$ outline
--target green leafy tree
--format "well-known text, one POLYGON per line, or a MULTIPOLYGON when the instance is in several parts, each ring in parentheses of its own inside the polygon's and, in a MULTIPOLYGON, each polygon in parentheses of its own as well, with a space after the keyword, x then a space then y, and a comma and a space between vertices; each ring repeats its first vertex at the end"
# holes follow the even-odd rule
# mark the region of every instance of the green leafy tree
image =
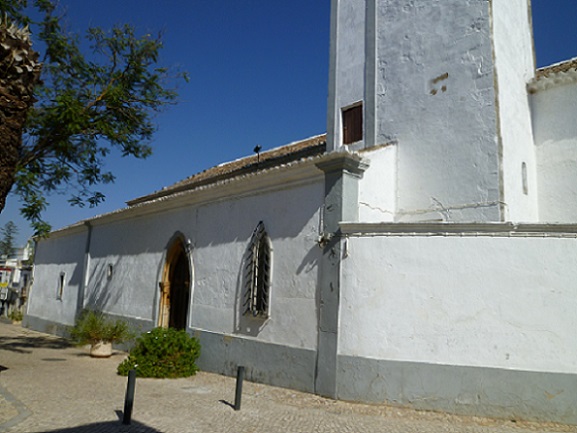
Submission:
POLYGON ((83 38, 64 29, 54 0, 0 0, 0 10, 3 14, 0 26, 0 213, 4 208, 9 191, 13 191, 22 200, 21 212, 31 223, 37 233, 44 233, 51 228, 41 217, 48 203, 45 194, 71 187, 70 204, 95 206, 105 198, 98 190, 98 185, 114 182, 114 175, 104 169, 103 161, 114 147, 124 154, 144 159, 151 154, 150 142, 155 130, 153 114, 176 100, 175 79, 188 78, 185 73, 174 73, 157 64, 162 44, 160 37, 138 36, 131 25, 118 26, 107 32, 100 28, 88 28, 83 38), (41 49, 41 55, 32 48, 32 39, 41 49), (87 42, 91 49, 83 53, 83 42, 87 42))
POLYGON ((15 240, 18 233, 18 229, 16 225, 13 221, 8 221, 0 231, 2 235, 0 242, 0 256, 5 256, 9 257, 13 255, 16 249, 15 240))

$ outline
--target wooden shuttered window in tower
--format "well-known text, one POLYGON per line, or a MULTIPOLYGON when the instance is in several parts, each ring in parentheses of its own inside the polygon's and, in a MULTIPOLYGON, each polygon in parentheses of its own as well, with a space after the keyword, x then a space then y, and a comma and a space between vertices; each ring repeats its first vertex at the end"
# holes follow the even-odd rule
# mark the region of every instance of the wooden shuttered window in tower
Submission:
POLYGON ((351 144, 363 140, 363 104, 358 104, 351 107, 343 109, 342 113, 343 135, 343 144, 351 144))
POLYGON ((268 317, 269 313, 270 290, 271 284, 271 270, 272 252, 271 243, 262 221, 257 226, 252 236, 246 263, 245 296, 245 314, 249 314, 255 317, 268 317))

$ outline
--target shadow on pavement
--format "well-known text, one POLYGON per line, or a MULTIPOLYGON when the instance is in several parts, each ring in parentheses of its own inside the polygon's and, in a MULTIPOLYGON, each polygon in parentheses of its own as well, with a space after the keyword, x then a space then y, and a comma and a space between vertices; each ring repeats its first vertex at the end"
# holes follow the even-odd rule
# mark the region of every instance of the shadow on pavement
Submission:
POLYGON ((219 402, 230 407, 234 409, 235 407, 235 405, 234 404, 222 399, 220 400, 219 401, 219 402))
POLYGON ((95 423, 62 429, 46 431, 44 429, 42 433, 121 433, 162 433, 161 431, 138 422, 132 421, 131 425, 125 425, 118 421, 108 421, 110 422, 95 423))
POLYGON ((21 353, 31 353, 31 348, 60 349, 69 348, 74 346, 68 341, 63 339, 38 336, 37 337, 25 336, 18 336, 14 337, 4 336, 0 336, 0 350, 6 350, 21 353))

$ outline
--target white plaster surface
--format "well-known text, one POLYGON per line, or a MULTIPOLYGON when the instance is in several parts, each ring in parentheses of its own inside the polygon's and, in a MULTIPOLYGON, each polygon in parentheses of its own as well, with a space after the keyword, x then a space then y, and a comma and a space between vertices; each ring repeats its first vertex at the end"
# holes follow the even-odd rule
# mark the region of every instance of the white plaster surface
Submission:
POLYGON ((393 145, 384 147, 369 149, 361 154, 365 158, 369 161, 369 166, 359 181, 359 220, 365 222, 375 222, 394 221, 396 206, 396 178, 397 174, 396 167, 397 148, 393 145))
POLYGON ((51 237, 46 240, 41 240, 37 245, 35 256, 34 278, 30 291, 27 307, 27 314, 46 320, 67 325, 74 324, 79 289, 81 284, 84 254, 88 230, 84 228, 70 230, 69 233, 51 237), (61 300, 56 298, 61 272, 65 272, 65 284, 61 300))
POLYGON ((577 347, 575 341, 577 298, 577 238, 520 237, 422 236, 403 236, 351 237, 348 241, 348 256, 343 262, 343 284, 341 290, 341 304, 339 354, 394 361, 409 361, 434 364, 493 367, 509 369, 565 373, 574 373, 577 368, 577 347))
POLYGON ((450 0, 419 2, 407 0, 380 0, 378 4, 378 25, 377 38, 378 48, 377 143, 398 142, 397 212, 400 221, 412 221, 442 219, 448 221, 484 221, 499 220, 499 171, 495 99, 489 2, 474 0, 450 0), (438 209, 454 209, 454 212, 439 212, 438 209))
POLYGON ((535 69, 529 7, 528 0, 493 0, 492 5, 496 75, 498 90, 498 107, 500 119, 500 133, 502 149, 503 194, 504 210, 503 221, 511 221, 538 222, 538 210, 536 166, 529 100, 526 85, 535 76, 535 69), (522 163, 527 165, 527 195, 523 191, 522 163))
POLYGON ((342 146, 342 120, 341 111, 352 104, 363 100, 364 96, 365 50, 365 33, 364 22, 365 18, 366 0, 350 0, 345 2, 339 1, 333 1, 332 8, 339 8, 336 12, 337 16, 338 36, 331 54, 335 58, 331 61, 337 66, 334 71, 337 91, 332 100, 335 105, 327 107, 335 122, 329 122, 328 128, 333 127, 332 135, 335 143, 329 143, 329 149, 337 149, 342 146))
POLYGON ((533 120, 537 160, 539 207, 539 220, 546 222, 577 222, 577 123, 574 118, 577 113, 577 83, 549 87, 532 95, 533 120))
POLYGON ((350 0, 349 2, 339 2, 339 31, 337 66, 338 77, 339 95, 338 105, 342 108, 363 99, 364 89, 365 29, 364 31, 365 9, 366 0, 350 0))
POLYGON ((93 229, 91 247, 91 263, 85 299, 86 305, 94 305, 109 313, 148 321, 156 324, 159 298, 159 283, 162 278, 166 249, 175 233, 180 232, 187 238, 191 235, 190 223, 194 215, 188 208, 177 211, 173 211, 139 217, 129 220, 113 221, 109 223, 102 221, 97 222, 93 229), (113 266, 112 278, 108 278, 106 273, 109 263, 113 266))
POLYGON ((268 342, 308 348, 316 347, 316 287, 318 276, 317 263, 322 251, 316 243, 319 235, 320 209, 325 187, 320 182, 292 189, 288 189, 202 206, 197 211, 194 232, 195 289, 191 315, 191 327, 200 329, 228 334, 238 333, 253 336, 268 342), (241 315, 243 283, 242 274, 244 256, 254 229, 261 219, 271 239, 273 250, 273 278, 271 292, 270 318, 266 321, 250 320, 241 315))
MULTIPOLYGON (((320 180, 290 188, 285 185, 260 193, 257 186, 253 194, 199 205, 191 205, 128 219, 108 215, 93 221, 88 284, 85 292, 84 305, 97 307, 108 313, 147 322, 154 327, 158 319, 159 288, 167 249, 176 233, 191 241, 191 267, 193 282, 189 320, 191 328, 226 334, 235 334, 268 342, 310 349, 316 347, 317 309, 316 301, 317 263, 322 251, 316 243, 320 232, 320 212, 325 187, 320 180), (243 261, 253 230, 262 219, 272 242, 274 255, 270 315, 269 320, 248 320, 242 316, 243 261), (112 278, 107 277, 108 264, 113 266, 112 278)), ((34 289, 38 294, 31 298, 29 314, 59 323, 72 323, 74 317, 87 231, 75 229, 60 231, 58 236, 39 243, 34 289), (63 270, 72 281, 67 285, 64 302, 55 300, 58 275, 63 270)))
MULTIPOLYGON (((397 143, 395 220, 406 222, 429 221, 468 222, 504 221, 538 222, 537 172, 526 84, 534 77, 534 60, 528 0, 495 0, 490 2, 474 0, 434 0, 423 2, 408 0, 376 0, 376 144, 397 143), (523 164, 526 168, 526 189, 523 183, 523 164)), ((332 75, 335 81, 329 100, 329 140, 329 150, 340 147, 340 109, 361 99, 373 101, 372 86, 367 86, 365 69, 373 52, 365 50, 366 39, 371 31, 364 22, 367 9, 366 0, 332 1, 337 17, 337 40, 332 42, 332 75)), ((377 216, 364 212, 371 219, 377 216)))

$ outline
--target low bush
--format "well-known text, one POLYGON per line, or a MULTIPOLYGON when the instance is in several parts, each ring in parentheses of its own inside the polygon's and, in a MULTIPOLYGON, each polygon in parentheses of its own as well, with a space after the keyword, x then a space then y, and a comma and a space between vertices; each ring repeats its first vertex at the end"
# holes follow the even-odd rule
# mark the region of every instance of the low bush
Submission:
POLYGON ((23 320, 23 314, 21 310, 15 308, 11 310, 8 316, 10 320, 19 322, 23 320))
POLYGON ((127 376, 129 371, 134 368, 138 377, 161 378, 169 378, 188 377, 194 375, 198 369, 195 363, 200 354, 200 345, 197 339, 191 337, 183 330, 178 330, 170 328, 157 328, 143 334, 136 340, 136 344, 130 352, 128 357, 119 365, 117 370, 120 375, 127 376))

